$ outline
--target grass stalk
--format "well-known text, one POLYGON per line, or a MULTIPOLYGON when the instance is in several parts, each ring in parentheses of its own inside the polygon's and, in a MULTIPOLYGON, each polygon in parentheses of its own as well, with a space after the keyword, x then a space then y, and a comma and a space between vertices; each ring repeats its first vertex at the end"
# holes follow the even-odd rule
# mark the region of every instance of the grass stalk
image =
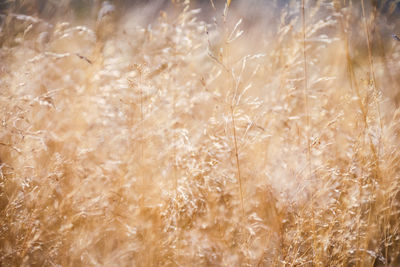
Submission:
MULTIPOLYGON (((303 73, 304 77, 303 92, 305 107, 306 122, 307 154, 308 176, 312 184, 312 170, 311 147, 311 142, 310 137, 311 128, 309 106, 309 101, 308 96, 309 92, 308 87, 308 75, 307 56, 306 27, 306 21, 305 4, 305 0, 302 0, 301 5, 302 30, 303 48, 303 73)), ((317 239, 315 223, 314 198, 314 192, 312 192, 311 199, 311 211, 312 215, 311 220, 312 233, 313 241, 313 263, 319 266, 319 258, 317 250, 317 239)))
POLYGON ((236 127, 235 120, 234 109, 233 105, 230 105, 230 109, 232 124, 233 136, 234 146, 236 165, 238 178, 239 188, 240 198, 242 215, 244 219, 245 214, 244 209, 243 191, 242 186, 242 180, 241 173, 239 156, 237 140, 236 127))

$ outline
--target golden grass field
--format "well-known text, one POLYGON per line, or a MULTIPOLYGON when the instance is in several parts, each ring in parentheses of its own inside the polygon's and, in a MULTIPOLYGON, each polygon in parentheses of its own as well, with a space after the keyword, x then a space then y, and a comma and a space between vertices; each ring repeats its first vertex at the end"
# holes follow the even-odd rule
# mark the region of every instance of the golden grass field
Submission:
POLYGON ((400 266, 400 43, 395 36, 400 30, 396 6, 388 2, 385 10, 368 0, 226 1, 180 1, 139 3, 128 9, 122 1, 113 4, 92 0, 93 5, 79 6, 79 1, 31 1, 7 1, 2 4, 0 23, 0 266, 400 266))

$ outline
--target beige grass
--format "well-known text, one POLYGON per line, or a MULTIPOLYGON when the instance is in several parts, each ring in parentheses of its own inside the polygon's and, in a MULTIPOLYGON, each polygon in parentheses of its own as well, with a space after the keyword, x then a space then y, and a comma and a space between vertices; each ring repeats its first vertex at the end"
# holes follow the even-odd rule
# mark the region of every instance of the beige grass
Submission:
POLYGON ((232 1, 229 5, 214 1, 204 7, 206 14, 192 8, 197 4, 174 1, 165 6, 148 5, 125 11, 118 3, 113 11, 94 6, 82 18, 72 11, 45 18, 38 13, 32 3, 10 1, 10 7, 1 18, 0 47, 0 266, 398 266, 400 262, 399 202, 400 178, 400 116, 399 103, 400 43, 389 36, 396 31, 397 20, 390 21, 367 1, 360 1, 292 1, 280 9, 274 0, 262 7, 245 1, 232 1))

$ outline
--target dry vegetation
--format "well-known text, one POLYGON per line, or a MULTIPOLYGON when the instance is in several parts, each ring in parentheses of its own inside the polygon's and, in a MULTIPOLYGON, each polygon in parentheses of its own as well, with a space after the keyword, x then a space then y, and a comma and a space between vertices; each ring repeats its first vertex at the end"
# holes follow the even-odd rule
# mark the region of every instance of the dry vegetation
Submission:
POLYGON ((0 266, 388 266, 400 266, 400 112, 399 108, 400 42, 391 37, 398 24, 388 9, 384 12, 367 1, 270 1, 264 6, 242 1, 223 3, 214 0, 215 11, 208 2, 207 15, 193 8, 196 3, 173 2, 163 6, 139 6, 124 13, 118 4, 94 7, 82 17, 72 11, 62 14, 69 1, 60 1, 54 16, 41 17, 32 1, 10 1, 1 16, 0 47, 0 266))

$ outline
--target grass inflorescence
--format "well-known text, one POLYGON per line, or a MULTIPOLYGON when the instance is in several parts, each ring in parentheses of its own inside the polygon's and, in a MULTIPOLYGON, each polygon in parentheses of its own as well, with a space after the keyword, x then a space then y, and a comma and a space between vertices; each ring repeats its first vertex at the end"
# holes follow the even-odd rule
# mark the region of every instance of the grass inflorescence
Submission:
POLYGON ((400 54, 398 8, 395 1, 266 1, 156 1, 128 6, 126 1, 105 2, 97 1, 9 1, 0 5, 0 266, 398 266, 400 262, 400 108, 400 54))

